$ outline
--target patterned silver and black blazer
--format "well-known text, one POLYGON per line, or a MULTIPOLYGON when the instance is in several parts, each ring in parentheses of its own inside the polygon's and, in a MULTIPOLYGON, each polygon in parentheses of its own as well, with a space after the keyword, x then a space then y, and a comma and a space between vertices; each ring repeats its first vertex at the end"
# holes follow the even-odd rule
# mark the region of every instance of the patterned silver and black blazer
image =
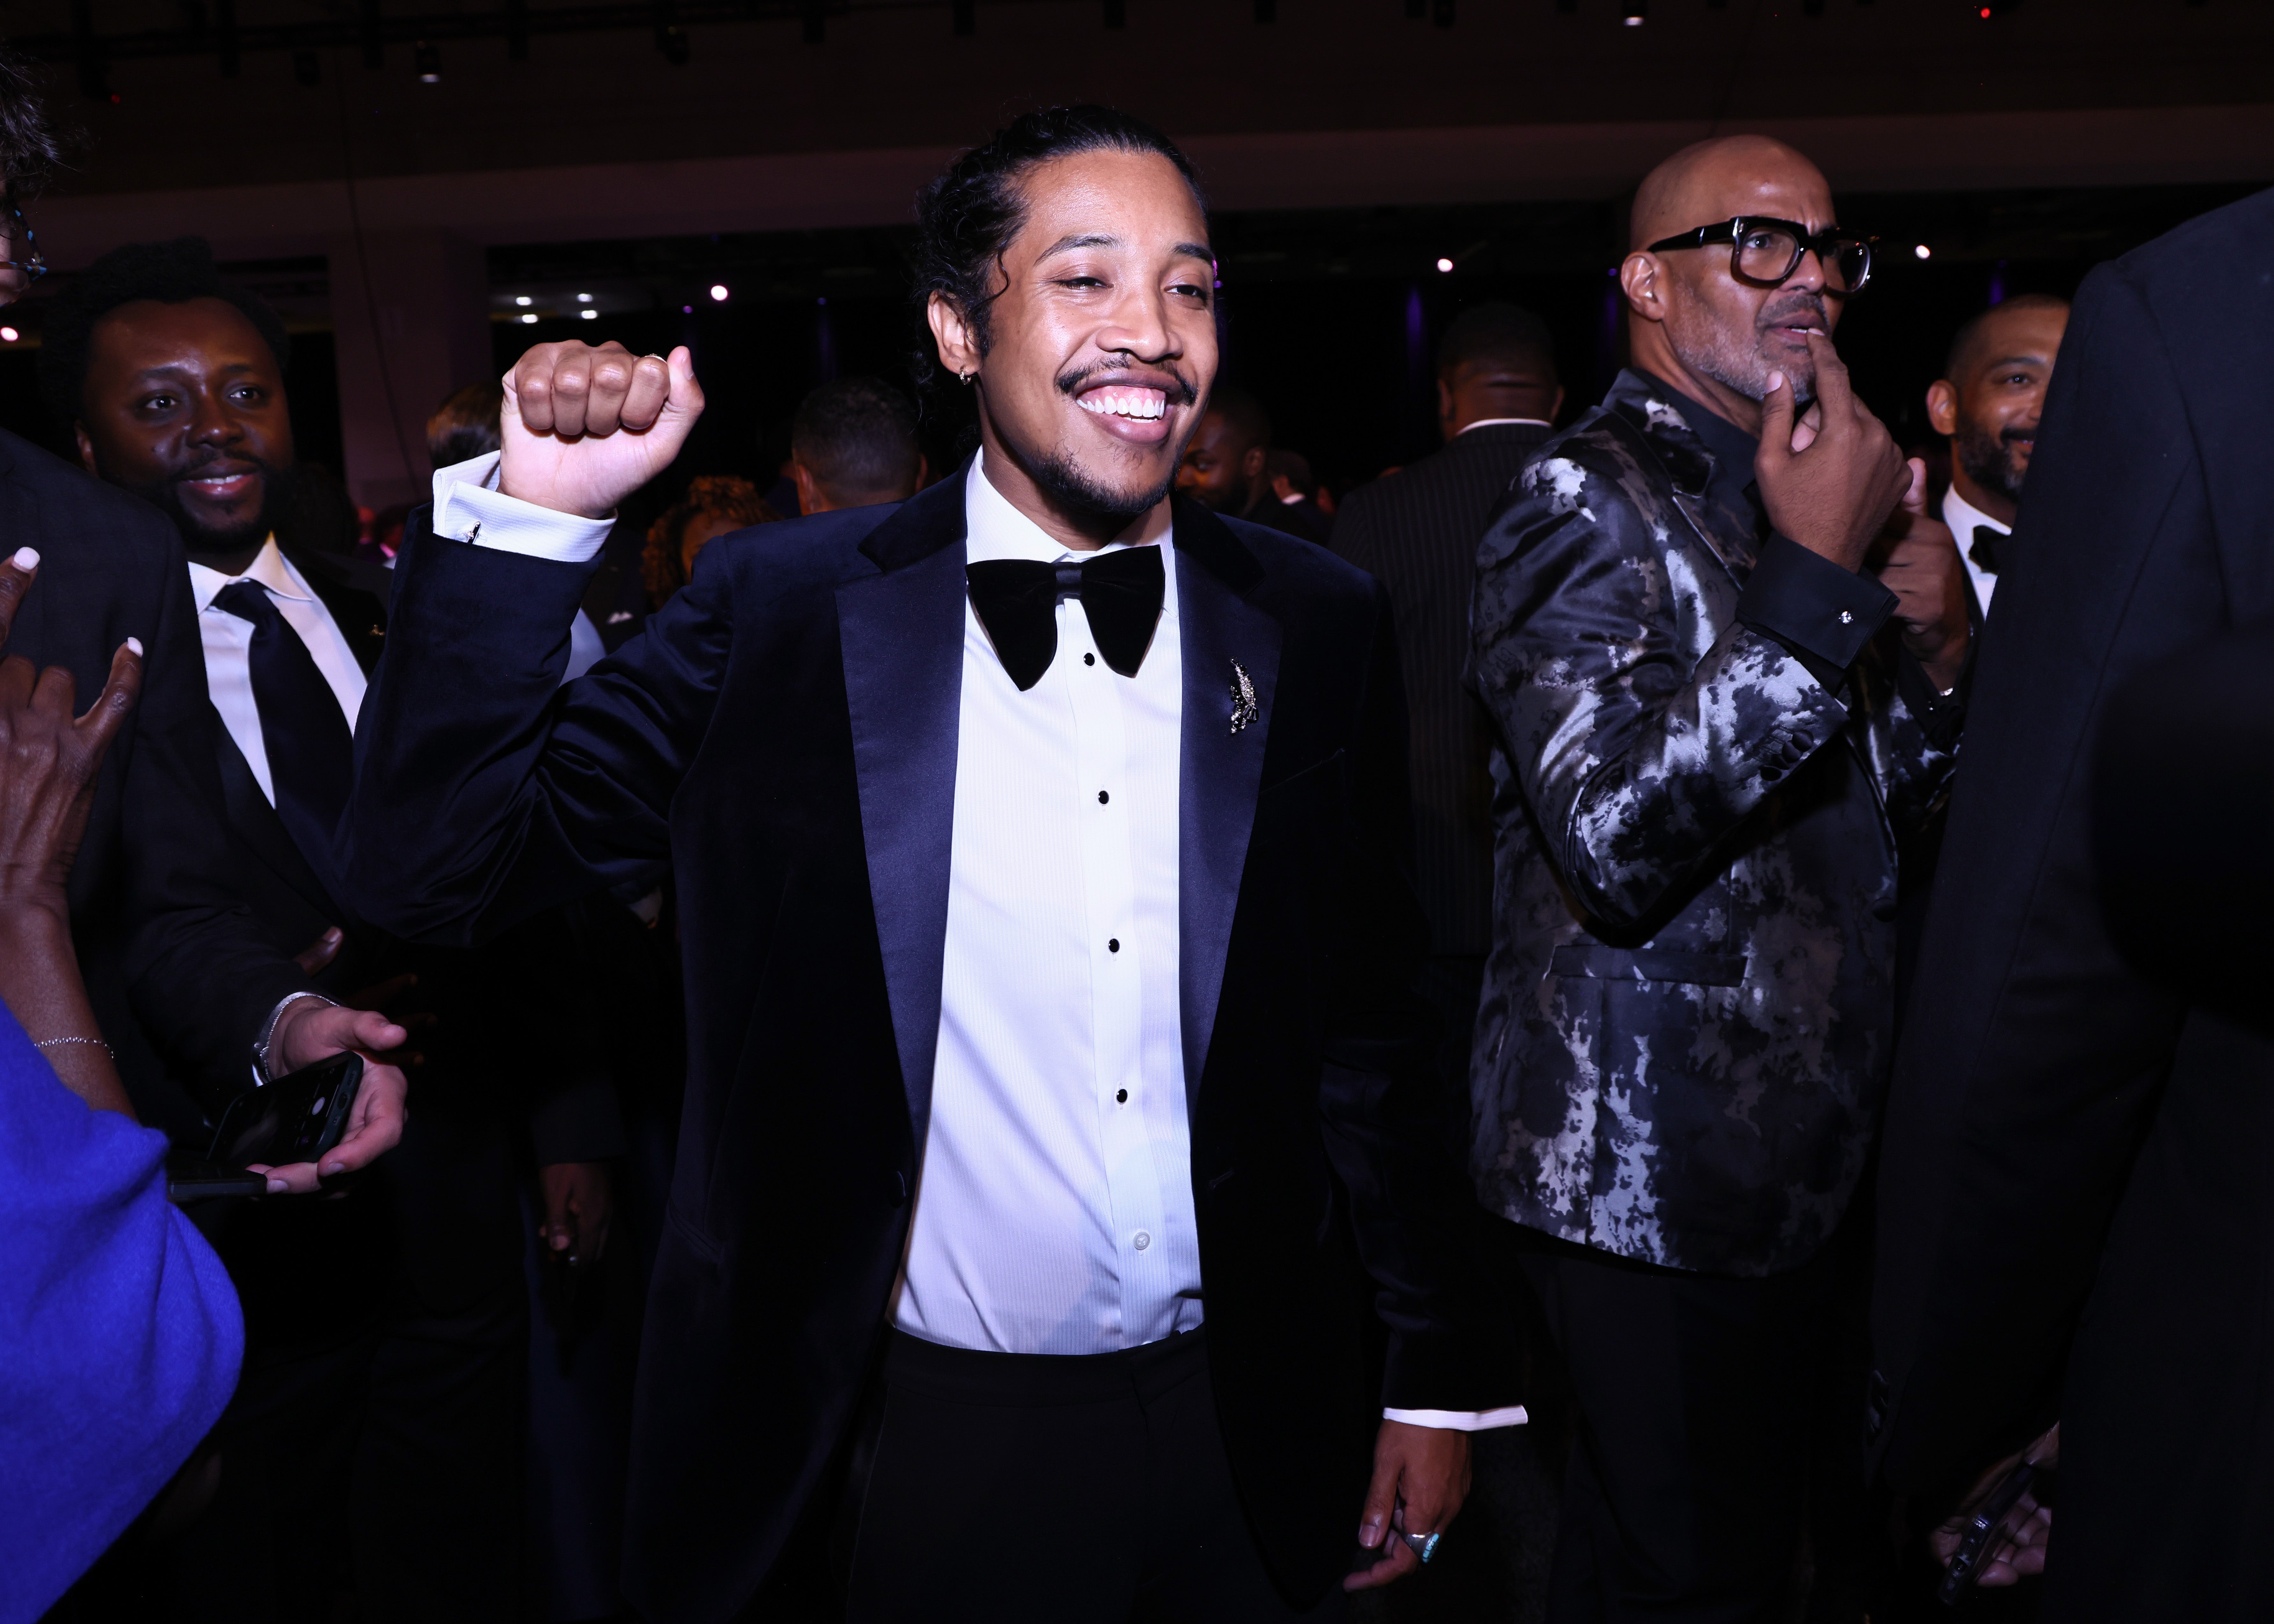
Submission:
POLYGON ((1804 1262, 1833 1233, 1864 1169, 1880 1108, 1894 1022, 1897 833, 1923 816, 1953 766, 1953 717, 1885 629, 1891 593, 1758 530, 1754 513, 1713 499, 1714 458, 1662 383, 1630 370, 1601 404, 1535 455, 1480 545, 1472 626, 1476 679, 1495 720, 1495 936, 1472 1056, 1472 1172, 1486 1207, 1518 1223, 1615 1254, 1687 1269, 1760 1275, 1804 1262))

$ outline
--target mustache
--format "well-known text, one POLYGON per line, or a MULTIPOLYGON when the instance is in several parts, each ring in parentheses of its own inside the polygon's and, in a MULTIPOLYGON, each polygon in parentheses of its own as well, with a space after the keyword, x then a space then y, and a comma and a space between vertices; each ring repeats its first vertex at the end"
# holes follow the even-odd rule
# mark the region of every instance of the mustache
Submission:
MULTIPOLYGON (((1063 372, 1053 381, 1061 393, 1070 396, 1077 394, 1088 380, 1102 373, 1128 370, 1128 364, 1118 362, 1102 362, 1063 372)), ((1196 404, 1199 396, 1196 386, 1173 365, 1156 369, 1168 372, 1178 387, 1165 392, 1173 403, 1187 406, 1196 404)))
POLYGON ((1758 320, 1758 327, 1765 328, 1789 324, 1795 316, 1804 315, 1811 319, 1805 324, 1829 331, 1826 307, 1821 297, 1807 294, 1797 294, 1772 301, 1765 306, 1758 320))
POLYGON ((221 464, 237 464, 257 470, 265 476, 274 477, 277 469, 259 456, 244 451, 232 452, 209 447, 193 460, 169 470, 167 477, 169 483, 192 480, 203 477, 207 471, 221 464))

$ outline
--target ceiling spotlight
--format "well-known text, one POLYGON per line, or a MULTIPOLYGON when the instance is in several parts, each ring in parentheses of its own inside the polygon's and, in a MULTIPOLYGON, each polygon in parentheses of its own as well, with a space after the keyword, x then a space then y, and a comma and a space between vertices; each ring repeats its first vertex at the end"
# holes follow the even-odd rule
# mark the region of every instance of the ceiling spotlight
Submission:
POLYGON ((693 307, 691 304, 682 305, 682 313, 692 314, 693 307))
POLYGON ((729 297, 729 289, 725 284, 713 284, 709 289, 709 296, 714 302, 725 302, 729 297))
POLYGON ((21 335, 19 330, 11 326, 0 326, 0 342, 12 343, 19 341, 21 335))
POLYGON ((576 295, 576 299, 579 304, 589 304, 594 302, 594 296, 585 292, 580 292, 576 295))
POLYGON ((1455 261, 1449 258, 1441 257, 1435 260, 1435 268, 1441 273, 1451 273, 1455 268, 1455 261))
POLYGON ((439 84, 441 79, 441 59, 439 47, 425 41, 418 41, 414 47, 414 65, 420 82, 425 84, 439 84))
POLYGON ((519 316, 519 321, 523 324, 535 324, 540 320, 535 312, 525 312, 519 316))
POLYGON ((1928 259, 1931 257, 1931 251, 1929 245, 1924 244, 1919 244, 1915 246, 1914 251, 1916 258, 1923 261, 1928 259))
POLYGON ((531 305, 533 302, 531 296, 521 295, 514 297, 514 302, 516 306, 526 307, 531 305))
POLYGON ((1630 27, 1641 26, 1646 19, 1647 0, 1625 0, 1621 11, 1624 26, 1630 27))
POLYGON ((580 319, 587 320, 597 320, 599 313, 596 309, 586 308, 578 312, 580 319))

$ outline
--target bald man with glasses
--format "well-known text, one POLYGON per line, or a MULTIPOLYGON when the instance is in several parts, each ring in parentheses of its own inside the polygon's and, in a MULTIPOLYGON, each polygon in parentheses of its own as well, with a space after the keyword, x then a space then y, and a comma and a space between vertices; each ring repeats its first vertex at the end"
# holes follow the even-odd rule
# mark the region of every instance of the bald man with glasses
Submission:
MULTIPOLYGON (((1635 362, 1600 405, 1535 454, 1480 545, 1472 624, 1475 674, 1495 725, 1495 929, 1472 1060, 1472 1174, 1483 1204, 1500 1219, 1570 1365, 1582 1425, 1570 1469, 1549 1615, 1555 1620, 1747 1620, 1775 1616, 1794 1568, 1814 1416, 1861 1417, 1864 1394, 1833 1383, 1835 1312, 1855 1279, 1842 1224, 1872 1147, 1894 1034, 1897 839, 1945 787, 1957 737, 1968 634, 1960 561, 1947 530, 1924 515, 1923 473, 1853 395, 1830 335, 1871 274, 1870 241, 1837 225, 1824 177, 1796 151, 1743 136, 1686 148, 1644 182, 1621 274, 1635 362)), ((1861 1425, 1851 1421, 1849 1481, 1861 1479, 1861 1425)), ((1819 1575, 1841 1535, 1818 1521, 1819 1575)))

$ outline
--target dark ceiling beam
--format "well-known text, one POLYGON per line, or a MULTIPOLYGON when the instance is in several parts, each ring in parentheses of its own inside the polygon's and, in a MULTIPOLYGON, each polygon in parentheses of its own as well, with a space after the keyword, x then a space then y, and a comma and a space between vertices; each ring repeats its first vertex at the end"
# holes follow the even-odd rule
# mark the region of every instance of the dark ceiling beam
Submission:
MULTIPOLYGON (((366 66, 380 66, 386 44, 503 38, 516 60, 524 55, 531 36, 654 29, 657 9, 652 0, 614 0, 605 4, 533 8, 514 0, 494 11, 391 14, 375 0, 363 0, 355 17, 269 25, 236 22, 231 0, 218 0, 219 29, 192 27, 98 34, 93 28, 89 0, 74 0, 74 28, 67 34, 16 35, 5 41, 13 50, 35 59, 83 64, 92 56, 102 62, 216 55, 217 42, 226 71, 244 53, 360 48, 366 66)), ((855 8, 840 0, 678 0, 672 11, 677 26, 765 21, 799 21, 815 34, 825 15, 844 15, 855 8)), ((873 0, 860 10, 947 9, 942 0, 873 0)))

